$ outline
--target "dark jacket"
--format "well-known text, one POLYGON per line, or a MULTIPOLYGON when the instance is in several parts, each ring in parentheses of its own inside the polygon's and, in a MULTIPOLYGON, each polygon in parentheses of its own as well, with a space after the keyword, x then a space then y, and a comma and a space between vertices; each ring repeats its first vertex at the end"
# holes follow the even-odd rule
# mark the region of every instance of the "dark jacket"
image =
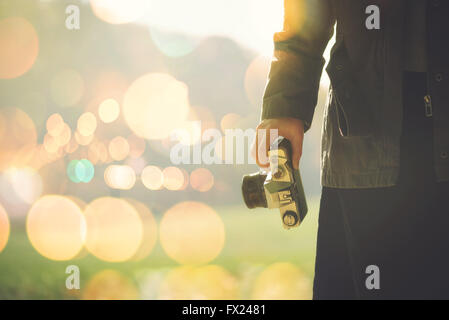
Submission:
MULTIPOLYGON (((294 117, 304 120, 306 130, 310 127, 316 105, 320 79, 324 63, 323 52, 333 33, 336 22, 336 42, 331 52, 331 57, 326 70, 331 81, 328 103, 326 107, 322 134, 321 177, 323 187, 358 188, 391 186, 396 184, 399 172, 400 142, 402 115, 403 43, 405 0, 285 0, 285 14, 284 31, 274 34, 275 52, 263 101, 262 119, 285 117, 294 117), (368 30, 365 25, 368 15, 365 9, 370 5, 377 5, 380 9, 380 29, 368 30)), ((428 0, 428 89, 432 102, 432 114, 434 121, 435 173, 438 181, 449 181, 449 0, 428 0)))

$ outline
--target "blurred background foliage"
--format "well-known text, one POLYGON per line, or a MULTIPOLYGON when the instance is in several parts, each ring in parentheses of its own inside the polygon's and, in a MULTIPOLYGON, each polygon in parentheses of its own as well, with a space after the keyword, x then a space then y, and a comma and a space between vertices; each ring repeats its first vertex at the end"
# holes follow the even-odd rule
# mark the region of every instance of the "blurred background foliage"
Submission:
MULTIPOLYGON (((260 115, 261 99, 269 70, 272 34, 282 26, 282 1, 190 1, 106 0, 77 1, 1 0, 0 5, 0 111, 0 298, 117 299, 241 299, 311 298, 319 192, 319 160, 321 121, 328 81, 323 77, 314 124, 306 136, 301 169, 310 209, 307 219, 297 231, 283 231, 278 213, 262 210, 248 211, 241 202, 240 185, 242 175, 256 171, 256 165, 174 165, 168 156, 173 143, 164 130, 189 121, 201 121, 202 129, 215 128, 220 130, 256 128, 260 115), (65 268, 72 264, 80 266, 81 290, 67 290, 65 268), (74 4, 80 8, 80 30, 69 30, 66 26, 66 7, 74 4), (223 22, 228 13, 235 19, 223 22)), ((193 137, 189 144, 208 144, 193 137)), ((199 130, 188 128, 195 136, 199 130)))

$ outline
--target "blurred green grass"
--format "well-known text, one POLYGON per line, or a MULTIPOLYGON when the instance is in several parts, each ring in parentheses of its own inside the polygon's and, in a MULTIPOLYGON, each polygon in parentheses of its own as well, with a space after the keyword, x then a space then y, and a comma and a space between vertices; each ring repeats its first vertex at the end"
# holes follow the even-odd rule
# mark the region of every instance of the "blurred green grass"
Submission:
MULTIPOLYGON (((314 266, 319 199, 309 199, 309 213, 302 225, 297 229, 287 231, 282 228, 278 211, 274 210, 270 211, 264 209, 248 210, 242 206, 224 207, 214 208, 221 217, 225 225, 226 235, 225 245, 219 256, 211 263, 223 267, 236 277, 239 281, 243 281, 244 274, 249 270, 260 270, 269 265, 278 262, 288 262, 294 264, 308 277, 312 279, 314 266)), ((140 261, 130 261, 118 263, 111 263, 102 261, 89 254, 81 254, 79 258, 69 261, 52 261, 40 255, 31 245, 24 229, 23 222, 13 224, 7 247, 0 253, 0 299, 74 299, 79 298, 79 291, 70 291, 65 288, 66 276, 65 271, 66 267, 73 264, 80 268, 81 290, 96 273, 106 269, 113 269, 132 279, 139 288, 139 275, 156 270, 166 270, 180 266, 165 254, 158 242, 148 257, 140 261)), ((241 298, 250 298, 245 295, 241 298)))

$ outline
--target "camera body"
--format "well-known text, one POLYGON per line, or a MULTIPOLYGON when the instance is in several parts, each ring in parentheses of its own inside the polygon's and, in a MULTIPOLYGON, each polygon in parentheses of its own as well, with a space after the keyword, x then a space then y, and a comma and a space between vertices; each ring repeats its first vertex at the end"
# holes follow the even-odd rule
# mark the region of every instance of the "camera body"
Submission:
POLYGON ((280 136, 271 146, 269 152, 270 172, 260 172, 244 176, 242 183, 242 193, 246 206, 250 209, 259 207, 270 208, 268 209, 279 208, 281 219, 284 228, 288 229, 299 226, 305 217, 308 210, 301 178, 299 170, 294 170, 292 164, 292 151, 290 141, 280 136))

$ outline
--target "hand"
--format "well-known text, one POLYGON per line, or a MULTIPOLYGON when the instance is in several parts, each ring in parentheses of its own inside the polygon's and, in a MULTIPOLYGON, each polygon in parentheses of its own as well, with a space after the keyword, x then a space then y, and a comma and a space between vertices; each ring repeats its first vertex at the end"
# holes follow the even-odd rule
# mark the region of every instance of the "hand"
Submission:
POLYGON ((294 118, 277 118, 275 119, 267 119, 262 121, 257 127, 256 139, 252 147, 252 155, 256 160, 257 164, 262 168, 266 168, 269 167, 268 153, 270 145, 272 144, 277 137, 270 137, 270 129, 278 129, 278 136, 282 136, 290 141, 292 148, 292 160, 294 169, 299 169, 299 163, 302 153, 304 133, 304 125, 301 120, 294 118))

